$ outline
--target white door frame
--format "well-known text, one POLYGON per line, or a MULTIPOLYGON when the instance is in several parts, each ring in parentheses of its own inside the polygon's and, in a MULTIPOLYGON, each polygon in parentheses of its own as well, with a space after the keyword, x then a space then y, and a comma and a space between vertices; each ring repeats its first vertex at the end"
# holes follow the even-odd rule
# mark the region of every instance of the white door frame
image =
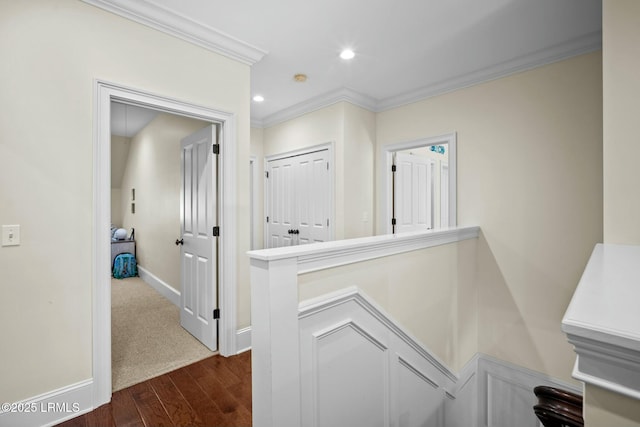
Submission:
POLYGON ((382 190, 378 192, 379 200, 378 206, 379 220, 377 223, 377 234, 392 234, 392 228, 391 219, 392 217, 392 199, 393 183, 391 170, 393 162, 393 154, 398 151, 433 145, 448 144, 449 182, 449 227, 457 227, 457 215, 456 208, 457 204, 456 189, 457 139, 457 135, 454 131, 453 133, 398 143, 386 144, 380 147, 378 167, 378 187, 382 190))
POLYGON ((249 178, 250 182, 250 236, 250 250, 255 250, 261 247, 258 234, 257 232, 258 226, 261 216, 258 209, 258 196, 259 178, 257 164, 257 156, 250 156, 249 170, 250 172, 249 178))
MULTIPOLYGON (((328 157, 330 160, 330 193, 329 198, 330 202, 329 211, 329 218, 331 226, 329 228, 329 240, 335 240, 335 165, 334 148, 335 142, 331 142, 325 143, 286 152, 269 155, 264 157, 264 168, 265 174, 268 170, 268 163, 272 161, 302 155, 324 150, 328 150, 328 157)), ((264 226, 263 235, 263 247, 268 247, 267 241, 268 239, 268 226, 266 222, 266 217, 268 210, 268 204, 269 196, 267 179, 264 179, 263 192, 264 196, 263 207, 264 217, 262 218, 264 226)))
POLYGON ((219 240, 219 277, 218 302, 221 313, 219 324, 219 349, 223 356, 236 355, 236 300, 237 296, 236 205, 236 124, 234 114, 208 108, 99 80, 94 80, 94 134, 93 139, 94 165, 93 190, 94 198, 93 247, 93 408, 110 402, 112 393, 111 372, 111 346, 110 239, 109 231, 111 211, 110 179, 111 169, 111 132, 110 127, 111 101, 140 106, 220 124, 220 158, 218 175, 219 183, 219 225, 221 230, 219 240))

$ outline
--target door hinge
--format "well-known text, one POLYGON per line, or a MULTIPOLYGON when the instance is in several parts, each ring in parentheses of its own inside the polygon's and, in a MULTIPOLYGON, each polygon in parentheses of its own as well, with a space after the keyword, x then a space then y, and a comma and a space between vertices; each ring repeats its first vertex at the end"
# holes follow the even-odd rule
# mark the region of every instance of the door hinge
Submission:
POLYGON ((220 236, 220 227, 218 226, 214 226, 213 229, 213 236, 216 237, 220 236))
POLYGON ((220 310, 221 309, 217 308, 213 310, 213 320, 220 319, 220 310))
POLYGON ((266 217, 266 222, 269 223, 269 216, 266 217))
POLYGON ((265 176, 268 180, 269 176, 269 172, 267 171, 265 171, 265 176))
POLYGON ((394 172, 398 171, 397 170, 397 169, 396 165, 392 165, 391 171, 394 172))
POLYGON ((327 227, 329 227, 329 219, 327 219, 326 224, 327 222, 327 227))
POLYGON ((220 154, 220 145, 218 144, 213 144, 213 154, 217 154, 216 155, 220 154))
POLYGON ((327 162, 326 166, 328 167, 326 167, 328 171, 329 169, 329 162, 327 162))
POLYGON ((391 222, 393 226, 394 225, 395 227, 396 223, 396 218, 392 218, 391 222))

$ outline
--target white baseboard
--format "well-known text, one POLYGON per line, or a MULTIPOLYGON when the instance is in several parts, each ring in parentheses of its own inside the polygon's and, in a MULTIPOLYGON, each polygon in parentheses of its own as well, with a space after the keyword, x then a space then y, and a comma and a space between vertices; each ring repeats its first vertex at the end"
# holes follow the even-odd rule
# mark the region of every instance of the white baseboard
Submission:
POLYGON ((142 280, 153 288, 175 305, 180 308, 180 292, 179 292, 143 267, 137 265, 139 276, 142 280))
POLYGON ((251 328, 250 326, 238 330, 236 334, 236 354, 239 354, 251 350, 251 328))
POLYGON ((93 380, 90 379, 55 390, 12 404, 12 408, 7 411, 0 410, 0 427, 25 427, 42 426, 46 427, 55 425, 93 410, 92 401, 93 380))

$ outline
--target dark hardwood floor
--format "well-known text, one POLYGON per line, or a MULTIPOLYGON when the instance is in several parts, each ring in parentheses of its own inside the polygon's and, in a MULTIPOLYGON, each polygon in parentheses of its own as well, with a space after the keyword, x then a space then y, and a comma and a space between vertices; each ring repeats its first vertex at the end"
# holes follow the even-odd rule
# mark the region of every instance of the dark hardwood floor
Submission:
POLYGON ((246 352, 239 355, 226 358, 219 356, 214 356, 114 393, 111 402, 98 408, 91 412, 59 424, 60 427, 132 427, 137 426, 154 427, 169 426, 240 427, 251 426, 251 352, 246 352))

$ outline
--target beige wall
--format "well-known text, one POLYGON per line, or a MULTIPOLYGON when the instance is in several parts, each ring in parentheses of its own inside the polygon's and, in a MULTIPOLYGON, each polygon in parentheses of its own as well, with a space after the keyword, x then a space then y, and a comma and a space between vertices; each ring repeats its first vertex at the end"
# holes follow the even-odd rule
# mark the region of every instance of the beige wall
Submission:
POLYGON ((122 180, 126 163, 129 153, 131 139, 127 137, 112 135, 111 140, 111 223, 117 227, 122 227, 122 221, 123 217, 121 196, 122 180))
POLYGON ((375 129, 376 117, 374 113, 349 103, 344 102, 344 178, 345 182, 344 195, 344 228, 345 238, 367 237, 375 234, 374 184, 375 180, 374 168, 375 150, 375 129))
MULTIPOLYGON (((640 148, 640 139, 636 130, 639 110, 638 104, 640 97, 640 3, 636 0, 603 0, 603 171, 604 193, 604 243, 640 244, 640 195, 638 191, 640 148)), ((585 385, 584 413, 586 426, 640 426, 640 401, 591 385, 585 385)))
POLYGON ((111 188, 111 224, 114 226, 119 228, 122 227, 123 221, 122 196, 122 192, 120 188, 115 189, 111 188))
POLYGON ((180 144, 181 140, 209 124, 202 121, 169 114, 160 114, 131 140, 129 153, 122 179, 121 201, 123 222, 122 227, 128 230, 135 228, 137 262, 148 271, 179 292, 181 291, 181 280, 180 249, 174 242, 180 235, 180 219, 181 153, 180 144), (131 188, 135 188, 135 214, 131 213, 131 188))
POLYGON ((331 142, 334 144, 335 196, 335 240, 368 236, 373 234, 374 175, 373 169, 375 131, 375 114, 346 102, 341 102, 265 129, 263 134, 264 156, 269 156, 331 142))
POLYGON ((377 117, 377 145, 417 139, 456 131, 458 144, 458 225, 480 225, 483 233, 478 243, 478 279, 479 323, 478 348, 483 353, 569 381, 575 356, 560 328, 561 320, 593 246, 602 239, 602 138, 601 55, 598 51, 381 113, 377 117))
POLYGON ((476 239, 435 247, 306 274, 299 275, 299 297, 301 301, 351 286, 357 286, 376 302, 413 336, 455 371, 459 371, 477 351, 477 289, 474 281, 476 262, 476 239))
POLYGON ((637 186, 640 181, 640 170, 638 163, 640 156, 640 135, 637 128, 639 114, 640 84, 640 2, 636 0, 604 0, 603 5, 603 92, 604 140, 603 147, 604 169, 604 239, 606 243, 640 244, 640 193, 637 186))
POLYGON ((253 239, 254 245, 254 249, 264 249, 264 225, 265 221, 264 208, 264 129, 258 128, 251 127, 250 150, 250 154, 255 160, 255 172, 256 176, 254 180, 254 208, 253 229, 254 234, 253 239))
POLYGON ((640 403, 638 400, 609 391, 596 386, 587 384, 584 391, 584 418, 586 427, 640 427, 640 403))
MULTIPOLYGON (((1 1, 0 6, 0 52, 2 56, 0 87, 0 152, 3 163, 0 173, 0 224, 21 224, 21 246, 0 249, 1 285, 4 297, 0 299, 0 324, 4 325, 0 375, 0 402, 18 401, 92 378, 92 314, 93 192, 94 80, 101 79, 235 114, 237 120, 238 234, 238 277, 241 289, 248 289, 248 203, 249 109, 249 67, 76 0, 31 0, 27 2, 1 1)), ((249 302, 247 298, 239 303, 238 326, 249 325, 249 302)))

